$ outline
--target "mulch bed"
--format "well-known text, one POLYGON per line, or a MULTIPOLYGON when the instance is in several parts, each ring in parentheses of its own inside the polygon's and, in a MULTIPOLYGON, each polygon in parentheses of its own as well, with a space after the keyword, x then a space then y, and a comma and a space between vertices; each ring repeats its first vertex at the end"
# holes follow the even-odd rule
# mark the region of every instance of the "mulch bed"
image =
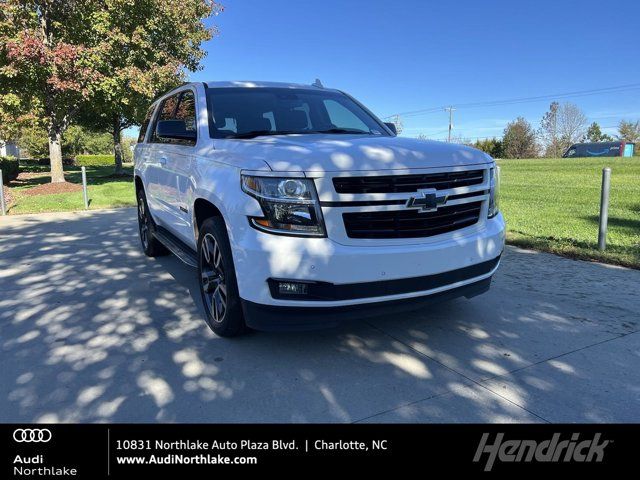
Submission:
POLYGON ((18 181, 22 181, 34 178, 43 177, 49 177, 49 173, 37 172, 20 172, 17 177, 16 180, 18 181))
POLYGON ((57 183, 49 183, 43 184, 30 188, 22 190, 22 193, 27 196, 41 195, 61 193, 67 193, 81 191, 82 189, 82 185, 68 182, 61 182, 57 183))

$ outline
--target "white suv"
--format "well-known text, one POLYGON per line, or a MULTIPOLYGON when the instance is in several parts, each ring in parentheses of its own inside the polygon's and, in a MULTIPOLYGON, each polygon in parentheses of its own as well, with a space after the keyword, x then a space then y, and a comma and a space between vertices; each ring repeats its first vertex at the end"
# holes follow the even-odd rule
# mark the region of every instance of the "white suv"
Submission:
POLYGON ((149 257, 172 252, 197 270, 208 325, 219 335, 232 336, 251 328, 264 330, 313 328, 334 325, 346 317, 359 317, 419 307, 428 302, 462 296, 470 297, 486 291, 499 263, 505 240, 505 224, 498 208, 498 171, 492 158, 478 150, 459 145, 397 137, 392 124, 385 124, 348 94, 320 86, 256 82, 213 82, 186 84, 164 95, 152 105, 142 126, 135 152, 135 176, 141 244, 149 257))

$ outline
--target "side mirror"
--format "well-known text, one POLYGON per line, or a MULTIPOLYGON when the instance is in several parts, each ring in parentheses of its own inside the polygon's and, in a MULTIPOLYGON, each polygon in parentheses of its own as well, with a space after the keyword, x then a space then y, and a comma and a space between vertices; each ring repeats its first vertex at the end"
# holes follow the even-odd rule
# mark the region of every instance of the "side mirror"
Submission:
POLYGON ((397 131, 396 126, 394 123, 389 122, 385 122, 385 125, 392 131, 394 135, 397 135, 397 131))
POLYGON ((157 137, 165 139, 186 140, 190 140, 195 141, 197 137, 196 135, 196 131, 192 130, 187 130, 186 127, 185 122, 181 120, 161 120, 157 122, 156 133, 157 137))

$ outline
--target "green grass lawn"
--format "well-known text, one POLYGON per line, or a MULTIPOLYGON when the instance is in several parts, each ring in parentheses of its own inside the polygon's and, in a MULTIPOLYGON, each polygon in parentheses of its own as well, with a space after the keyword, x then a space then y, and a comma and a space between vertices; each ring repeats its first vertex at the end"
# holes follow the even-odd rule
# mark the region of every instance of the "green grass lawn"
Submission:
MULTIPOLYGON (((114 166, 102 166, 100 167, 86 167, 88 188, 88 194, 90 201, 90 209, 98 209, 135 206, 135 197, 133 185, 133 167, 124 167, 126 175, 119 177, 113 177, 114 166)), ((83 210, 84 206, 82 191, 67 193, 61 193, 29 196, 24 194, 25 190, 40 184, 49 182, 48 170, 45 166, 43 176, 30 179, 11 188, 11 192, 14 198, 9 210, 9 214, 18 214, 44 212, 83 210)), ((67 181, 74 183, 81 184, 81 170, 77 167, 65 167, 67 181)))
MULTIPOLYGON (((509 243, 581 259, 588 259, 640 268, 640 158, 499 160, 502 176, 501 208, 506 218, 509 243), (604 253, 597 250, 598 221, 602 167, 612 167, 611 201, 609 211, 609 229, 607 249, 604 253)), ((132 180, 132 167, 125 168, 126 177, 112 177, 113 166, 87 167, 90 209, 122 207, 136 205, 132 180)), ((30 196, 24 195, 24 190, 49 181, 45 166, 42 175, 11 189, 14 200, 8 212, 12 214, 83 209, 82 192, 30 196)), ((68 181, 81 184, 81 176, 79 167, 66 168, 68 181)))
POLYGON ((640 158, 628 158, 498 160, 502 176, 501 207, 507 223, 509 243, 582 259, 588 259, 640 268, 640 158), (605 166, 612 168, 607 248, 604 253, 597 251, 598 221, 602 170, 605 166))

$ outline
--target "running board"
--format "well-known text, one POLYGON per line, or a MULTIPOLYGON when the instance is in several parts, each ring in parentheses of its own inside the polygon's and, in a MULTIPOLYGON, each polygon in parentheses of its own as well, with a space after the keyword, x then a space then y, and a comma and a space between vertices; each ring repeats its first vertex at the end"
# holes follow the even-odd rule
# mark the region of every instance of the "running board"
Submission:
POLYGON ((197 253, 191 248, 163 227, 157 226, 154 233, 155 237, 179 259, 184 263, 194 268, 198 267, 197 253))

